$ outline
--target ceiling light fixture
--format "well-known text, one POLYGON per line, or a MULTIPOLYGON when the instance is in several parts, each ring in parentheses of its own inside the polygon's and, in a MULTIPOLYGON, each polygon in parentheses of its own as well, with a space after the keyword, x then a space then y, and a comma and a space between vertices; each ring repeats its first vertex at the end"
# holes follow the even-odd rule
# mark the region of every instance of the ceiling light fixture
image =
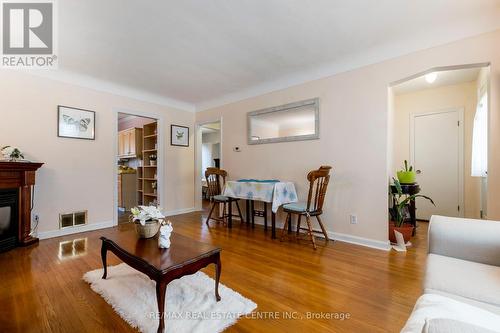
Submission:
POLYGON ((431 84, 435 81, 437 77, 437 73, 433 72, 434 73, 430 73, 425 75, 425 79, 427 83, 431 84))

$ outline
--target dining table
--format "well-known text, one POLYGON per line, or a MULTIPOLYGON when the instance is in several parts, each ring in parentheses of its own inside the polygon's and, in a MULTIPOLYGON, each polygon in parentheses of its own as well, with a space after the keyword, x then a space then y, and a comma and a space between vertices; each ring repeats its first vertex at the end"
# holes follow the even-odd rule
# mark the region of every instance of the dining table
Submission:
MULTIPOLYGON (((227 181, 223 191, 223 195, 229 197, 246 200, 246 218, 248 223, 252 219, 252 226, 254 226, 254 215, 255 217, 254 201, 259 201, 264 203, 264 210, 259 212, 259 216, 264 217, 265 225, 267 229, 267 204, 271 202, 271 221, 272 239, 276 239, 276 214, 279 208, 284 204, 297 202, 298 199, 296 190, 293 182, 283 181, 274 179, 268 180, 246 179, 227 181)), ((228 226, 231 227, 232 223, 232 215, 230 211, 228 218, 228 226)))

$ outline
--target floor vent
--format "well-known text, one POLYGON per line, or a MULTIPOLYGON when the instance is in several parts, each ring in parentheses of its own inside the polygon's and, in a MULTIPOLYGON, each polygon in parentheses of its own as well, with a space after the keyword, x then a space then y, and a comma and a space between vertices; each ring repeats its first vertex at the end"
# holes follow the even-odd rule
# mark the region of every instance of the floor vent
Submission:
POLYGON ((77 226, 86 225, 87 223, 87 212, 89 211, 81 211, 77 212, 60 214, 59 219, 60 225, 60 229, 77 226))

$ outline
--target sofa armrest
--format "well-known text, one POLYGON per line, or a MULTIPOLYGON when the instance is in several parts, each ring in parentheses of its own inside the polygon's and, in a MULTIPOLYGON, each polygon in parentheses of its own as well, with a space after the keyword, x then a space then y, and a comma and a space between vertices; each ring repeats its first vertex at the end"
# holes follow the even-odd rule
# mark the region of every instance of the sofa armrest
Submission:
POLYGON ((429 230, 429 241, 428 252, 430 253, 496 266, 500 266, 500 222, 470 219, 456 218, 441 216, 432 216, 430 221, 429 230))

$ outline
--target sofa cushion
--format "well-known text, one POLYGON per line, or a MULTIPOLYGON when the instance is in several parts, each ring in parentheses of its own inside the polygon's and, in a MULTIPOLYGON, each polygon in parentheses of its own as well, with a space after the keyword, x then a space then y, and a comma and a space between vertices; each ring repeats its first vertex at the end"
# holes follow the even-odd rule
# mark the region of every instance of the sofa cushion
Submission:
POLYGON ((444 318, 437 318, 433 319, 427 320, 421 333, 497 333, 500 331, 494 331, 461 321, 444 318))
POLYGON ((438 318, 444 318, 462 321, 488 330, 496 331, 500 326, 500 316, 465 303, 459 302, 450 298, 435 294, 423 294, 418 300, 408 321, 400 333, 421 333, 427 320, 438 318))
POLYGON ((436 294, 453 299, 457 301, 471 305, 493 313, 500 316, 500 306, 496 306, 491 304, 479 301, 469 298, 467 298, 453 294, 447 293, 442 291, 432 290, 428 289, 428 293, 436 294))
POLYGON ((497 306, 500 306, 500 267, 483 264, 439 255, 433 254, 429 254, 427 258, 427 269, 424 286, 426 294, 435 291, 448 293, 483 302, 497 306))
POLYGON ((428 244, 430 253, 491 265, 500 266, 500 221, 467 219, 439 216, 433 215, 429 225, 429 233, 428 244))

